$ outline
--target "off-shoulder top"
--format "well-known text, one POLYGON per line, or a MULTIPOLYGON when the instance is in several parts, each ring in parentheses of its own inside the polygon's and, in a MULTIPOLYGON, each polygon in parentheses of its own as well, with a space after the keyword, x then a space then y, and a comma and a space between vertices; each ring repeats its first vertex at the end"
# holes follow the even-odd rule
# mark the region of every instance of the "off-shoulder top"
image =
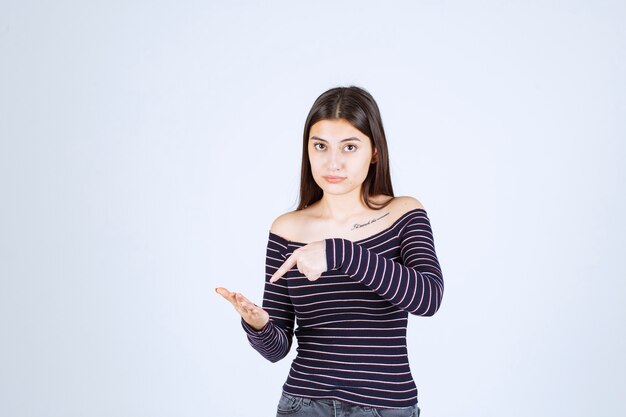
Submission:
POLYGON ((377 407, 407 407, 417 403, 417 389, 409 367, 406 336, 408 313, 421 316, 431 316, 440 308, 443 292, 443 277, 436 254, 430 223, 425 209, 415 209, 407 212, 386 229, 365 239, 353 241, 338 238, 325 240, 328 270, 316 281, 310 281, 294 267, 275 283, 268 283, 271 276, 295 250, 305 244, 288 240, 271 232, 268 240, 266 260, 266 280, 262 306, 270 314, 270 322, 260 331, 256 331, 242 320, 242 325, 253 348, 268 360, 275 362, 285 357, 290 350, 294 333, 298 342, 297 353, 283 388, 286 393, 296 396, 335 399, 355 404, 377 407))

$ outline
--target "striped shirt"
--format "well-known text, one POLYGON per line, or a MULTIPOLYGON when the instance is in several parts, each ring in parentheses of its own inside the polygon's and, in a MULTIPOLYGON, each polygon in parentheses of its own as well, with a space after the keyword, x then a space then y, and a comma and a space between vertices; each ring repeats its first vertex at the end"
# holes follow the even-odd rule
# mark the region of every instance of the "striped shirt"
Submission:
POLYGON ((431 228, 425 209, 414 209, 404 214, 388 228, 368 238, 354 242, 338 238, 325 240, 328 271, 315 281, 310 281, 294 267, 275 283, 268 283, 271 277, 294 250, 306 244, 286 240, 270 231, 267 249, 266 274, 263 307, 270 315, 270 322, 258 333, 242 319, 242 325, 253 348, 268 360, 275 362, 285 357, 290 350, 294 333, 298 342, 297 353, 283 388, 286 393, 301 397, 335 399, 355 404, 377 407, 408 407, 417 403, 417 390, 409 366, 406 342, 408 313, 429 317, 439 309, 443 292, 443 278, 435 250, 431 228), (298 323, 294 332, 294 320, 298 323))

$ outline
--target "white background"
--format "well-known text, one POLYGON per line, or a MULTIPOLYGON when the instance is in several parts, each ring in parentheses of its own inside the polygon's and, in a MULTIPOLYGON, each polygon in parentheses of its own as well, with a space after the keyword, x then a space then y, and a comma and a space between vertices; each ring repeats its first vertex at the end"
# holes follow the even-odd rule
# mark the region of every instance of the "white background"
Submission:
POLYGON ((273 365, 249 347, 235 311, 213 291, 217 285, 240 291, 259 303, 262 295, 266 236, 274 217, 296 207, 302 128, 312 101, 329 87, 354 84, 367 88, 378 101, 387 132, 396 194, 417 196, 429 211, 446 285, 443 307, 433 318, 410 317, 408 350, 424 416, 623 416, 626 412, 625 258, 626 102, 626 5, 621 1, 319 1, 315 2, 33 1, 2 0, 0 12, 0 416, 48 416, 273 416, 293 355, 273 365))

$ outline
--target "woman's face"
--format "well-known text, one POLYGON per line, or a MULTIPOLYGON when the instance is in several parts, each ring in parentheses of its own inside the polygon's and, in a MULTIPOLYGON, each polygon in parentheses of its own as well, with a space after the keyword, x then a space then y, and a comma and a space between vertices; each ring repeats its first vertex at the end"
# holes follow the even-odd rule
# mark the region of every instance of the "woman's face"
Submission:
POLYGON ((309 159, 314 180, 326 194, 340 195, 352 192, 360 193, 360 189, 368 173, 373 156, 373 148, 370 138, 361 132, 344 119, 325 119, 314 124, 310 129, 308 147, 309 159))

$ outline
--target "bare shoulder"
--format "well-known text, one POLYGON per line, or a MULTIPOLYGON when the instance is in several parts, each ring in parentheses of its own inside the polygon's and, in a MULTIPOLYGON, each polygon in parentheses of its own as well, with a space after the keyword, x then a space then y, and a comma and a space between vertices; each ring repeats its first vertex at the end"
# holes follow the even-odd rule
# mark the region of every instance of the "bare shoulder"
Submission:
POLYGON ((275 219, 271 226, 271 232, 277 234, 281 236, 287 231, 292 230, 293 227, 297 220, 297 211, 288 212, 281 215, 275 219))
POLYGON ((298 210, 285 213, 276 218, 272 224, 270 231, 275 234, 287 239, 291 239, 294 230, 300 229, 308 216, 307 209, 303 210, 298 210))
POLYGON ((412 210, 419 209, 424 209, 424 207, 420 201, 413 197, 409 196, 399 196, 401 197, 396 197, 390 202, 390 206, 392 206, 393 210, 398 213, 405 213, 412 210))

